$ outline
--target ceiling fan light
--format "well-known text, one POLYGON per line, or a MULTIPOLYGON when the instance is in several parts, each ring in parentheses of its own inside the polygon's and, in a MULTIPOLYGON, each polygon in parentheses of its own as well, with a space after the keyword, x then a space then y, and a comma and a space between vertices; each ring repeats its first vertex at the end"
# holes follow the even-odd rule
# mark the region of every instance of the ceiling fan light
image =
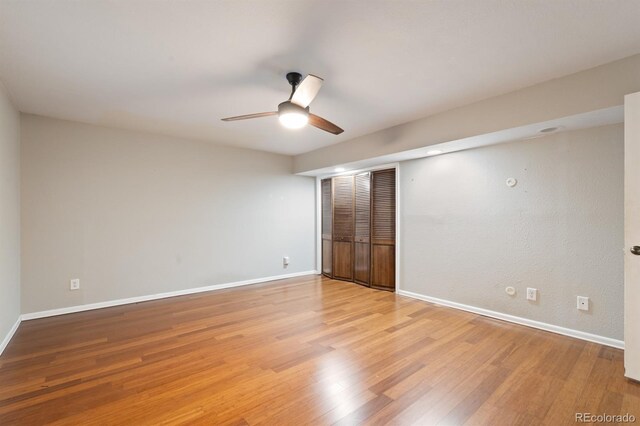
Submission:
POLYGON ((309 112, 305 109, 288 101, 280 104, 278 107, 279 122, 285 127, 291 129, 298 129, 306 126, 309 120, 309 112))
POLYGON ((290 112, 279 116, 279 120, 284 127, 291 129, 298 129, 304 127, 308 122, 308 116, 300 113, 290 112))

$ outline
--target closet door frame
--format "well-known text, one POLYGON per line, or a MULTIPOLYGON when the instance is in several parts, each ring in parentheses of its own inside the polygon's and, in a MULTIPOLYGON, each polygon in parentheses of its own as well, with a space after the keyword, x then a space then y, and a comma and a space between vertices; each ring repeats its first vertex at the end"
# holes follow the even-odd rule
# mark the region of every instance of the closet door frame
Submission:
POLYGON ((316 176, 316 272, 318 274, 322 274, 322 234, 321 187, 321 179, 330 178, 337 176, 354 175, 365 172, 372 172, 378 170, 395 169, 396 177, 396 186, 395 190, 396 202, 396 214, 395 221, 396 225, 395 248, 395 285, 394 292, 398 292, 401 288, 400 270, 401 248, 401 234, 400 217, 401 213, 400 194, 400 172, 399 163, 390 163, 373 167, 352 170, 341 173, 327 174, 316 176))

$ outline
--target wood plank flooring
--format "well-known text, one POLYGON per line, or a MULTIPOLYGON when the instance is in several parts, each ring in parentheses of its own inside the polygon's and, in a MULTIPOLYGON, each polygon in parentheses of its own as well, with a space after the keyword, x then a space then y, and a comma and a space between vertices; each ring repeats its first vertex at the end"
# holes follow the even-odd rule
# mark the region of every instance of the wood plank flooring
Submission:
POLYGON ((597 414, 631 413, 640 421, 640 384, 624 380, 622 351, 358 286, 314 276, 23 322, 0 360, 0 425, 72 424, 77 425, 216 424, 241 425, 364 424, 429 425, 574 424, 576 411, 597 414))

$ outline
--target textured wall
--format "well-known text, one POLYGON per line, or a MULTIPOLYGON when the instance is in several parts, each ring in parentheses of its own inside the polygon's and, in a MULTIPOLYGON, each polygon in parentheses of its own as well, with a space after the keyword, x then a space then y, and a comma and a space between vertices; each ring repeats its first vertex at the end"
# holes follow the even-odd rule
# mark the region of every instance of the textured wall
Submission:
POLYGON ((401 287, 405 290, 617 339, 623 339, 623 125, 614 125, 553 135, 545 137, 405 162, 401 164, 401 287), (576 310, 576 295, 589 296, 593 305, 588 313, 576 310), (525 291, 528 286, 540 289, 538 302, 526 301, 525 291), (514 299, 504 292, 505 286, 515 286, 518 292, 514 299), (514 176, 519 182, 514 188, 507 187, 504 180, 514 176))
POLYGON ((20 133, 20 119, 19 114, 12 105, 0 82, 0 343, 3 340, 17 320, 20 314, 20 133))
POLYGON ((24 313, 304 271, 315 269, 315 183, 313 178, 291 175, 292 157, 186 140, 94 126, 28 115, 22 115, 22 230, 23 234, 22 291, 24 313), (69 278, 81 278, 81 291, 69 291, 69 278), (282 255, 291 256, 291 265, 285 270, 282 265, 282 255))

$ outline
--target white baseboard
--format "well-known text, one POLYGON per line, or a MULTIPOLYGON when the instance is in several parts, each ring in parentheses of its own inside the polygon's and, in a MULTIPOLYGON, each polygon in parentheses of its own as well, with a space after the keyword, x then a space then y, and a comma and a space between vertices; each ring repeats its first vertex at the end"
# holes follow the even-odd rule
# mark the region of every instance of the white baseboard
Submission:
MULTIPOLYGON (((225 289, 308 275, 319 275, 317 270, 301 272, 221 284, 156 294, 82 305, 25 314, 21 315, 0 344, 0 356, 17 330, 22 321, 48 317, 109 307, 135 303, 203 292, 225 289)), ((624 342, 619 340, 554 325, 498 312, 420 294, 404 290, 397 289, 398 294, 404 296, 481 315, 559 334, 617 348, 624 349, 624 342)))
POLYGON ((29 320, 85 311, 148 301, 179 296, 243 286, 308 275, 318 275, 318 271, 313 270, 274 276, 247 280, 213 285, 202 287, 181 290, 156 294, 108 301, 68 307, 24 314, 21 317, 22 320, 29 320))
POLYGON ((4 338, 0 344, 0 354, 1 356, 4 350, 7 346, 17 330, 22 320, 21 316, 19 316, 15 323, 4 338))
POLYGON ((446 300, 398 289, 397 293, 404 296, 425 301, 439 305, 445 306, 465 311, 522 325, 567 336, 621 349, 624 349, 624 341, 619 340, 558 326, 529 319, 489 310, 446 300))

